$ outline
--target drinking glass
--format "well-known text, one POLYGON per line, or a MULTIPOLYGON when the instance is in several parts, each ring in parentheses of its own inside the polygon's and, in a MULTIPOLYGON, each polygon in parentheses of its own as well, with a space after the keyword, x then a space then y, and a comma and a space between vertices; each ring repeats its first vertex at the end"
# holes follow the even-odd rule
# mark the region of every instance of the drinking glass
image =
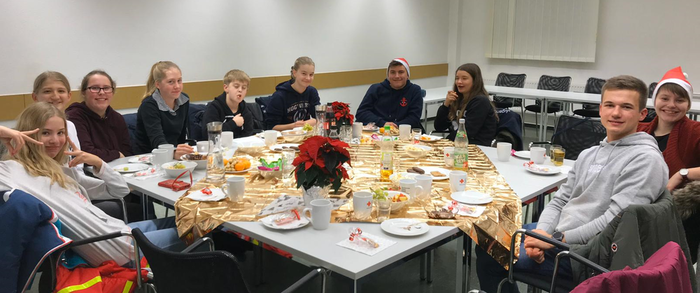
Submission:
POLYGON ((565 154, 565 150, 563 147, 559 146, 552 146, 552 153, 553 161, 552 161, 555 166, 562 166, 564 162, 565 154))
POLYGON ((553 164, 554 162, 554 157, 553 150, 556 148, 562 148, 562 145, 552 144, 549 149, 548 153, 547 154, 550 158, 550 160, 553 164))
POLYGON ((293 176, 293 169, 294 171, 293 161, 296 157, 296 152, 292 149, 283 149, 282 152, 282 178, 284 186, 290 186, 291 180, 293 176))
POLYGON ((420 128, 414 128, 411 130, 411 134, 413 138, 414 142, 415 143, 417 143, 420 139, 421 134, 422 136, 422 129, 420 128))
POLYGON ((376 207, 377 215, 377 221, 381 223, 382 222, 388 219, 389 219, 391 210, 391 203, 392 203, 390 199, 379 199, 378 198, 376 207))

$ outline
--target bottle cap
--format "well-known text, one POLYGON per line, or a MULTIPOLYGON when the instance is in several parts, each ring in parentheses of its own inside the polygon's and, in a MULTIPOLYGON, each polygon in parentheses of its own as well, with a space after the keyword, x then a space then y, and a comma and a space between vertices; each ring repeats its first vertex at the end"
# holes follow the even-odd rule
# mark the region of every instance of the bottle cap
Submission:
POLYGON ((465 123, 465 119, 464 118, 460 118, 459 121, 459 123, 465 123))

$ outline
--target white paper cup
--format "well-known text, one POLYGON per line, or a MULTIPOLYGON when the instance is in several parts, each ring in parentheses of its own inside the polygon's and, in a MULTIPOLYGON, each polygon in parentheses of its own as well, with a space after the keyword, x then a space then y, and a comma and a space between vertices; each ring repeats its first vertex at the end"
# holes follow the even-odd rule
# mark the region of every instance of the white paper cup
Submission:
POLYGON ((399 125, 399 136, 401 140, 410 140, 411 138, 411 125, 409 124, 403 124, 399 125))
POLYGON ((152 163, 154 167, 159 168, 164 164, 168 162, 172 161, 172 155, 170 155, 170 150, 164 149, 155 149, 151 151, 153 155, 152 162, 152 163))
POLYGON ((359 220, 367 219, 371 216, 372 206, 372 200, 373 198, 371 192, 365 191, 358 191, 353 193, 353 201, 354 217, 359 220))
POLYGON ((546 149, 542 147, 533 147, 531 148, 530 149, 530 160, 532 161, 536 164, 543 164, 545 159, 546 149))
POLYGON ((232 201, 237 202, 241 200, 244 194, 245 186, 245 177, 237 176, 233 176, 228 178, 227 177, 227 182, 228 188, 227 192, 229 197, 232 201))
POLYGON ((233 132, 229 131, 223 131, 221 134, 221 146, 224 148, 229 148, 233 146, 233 132))
POLYGON ((268 130, 264 131, 264 138, 266 146, 268 146, 268 147, 276 144, 277 142, 277 131, 275 130, 268 130))
POLYGON ((173 160, 174 152, 175 148, 174 145, 170 144, 162 144, 158 146, 158 149, 162 149, 167 150, 169 154, 168 159, 169 157, 169 160, 165 162, 168 162, 173 160))
POLYGON ((454 167, 454 160, 453 155, 454 157, 454 147, 445 147, 444 150, 444 156, 445 164, 446 166, 451 168, 454 167))
POLYGON ((310 202, 311 208, 305 208, 303 211, 303 215, 311 222, 314 229, 319 230, 324 230, 328 228, 330 222, 332 205, 330 200, 325 199, 315 199, 310 202), (311 217, 306 214, 310 211, 311 217))
POLYGON ((497 144, 497 148, 498 160, 504 162, 508 162, 510 158, 512 146, 512 144, 507 142, 498 142, 497 144))
POLYGON ((362 122, 354 122, 352 126, 352 137, 355 138, 361 138, 362 134, 363 125, 362 122))
POLYGON ((401 192, 407 193, 410 197, 412 199, 423 193, 423 189, 422 187, 417 185, 417 181, 413 179, 402 179, 400 180, 399 181, 399 185, 401 192))
POLYGON ((422 193, 419 194, 419 197, 422 197, 429 196, 431 192, 433 180, 433 177, 428 175, 418 175, 414 178, 416 181, 418 187, 419 185, 422 189, 422 193))
POLYGON ((452 193, 456 192, 465 191, 466 187, 467 179, 467 173, 463 171, 452 171, 449 173, 449 177, 450 189, 452 193))
POLYGON ((202 153, 206 153, 208 152, 208 148, 209 142, 207 141, 200 141, 198 142, 197 143, 197 152, 202 153))

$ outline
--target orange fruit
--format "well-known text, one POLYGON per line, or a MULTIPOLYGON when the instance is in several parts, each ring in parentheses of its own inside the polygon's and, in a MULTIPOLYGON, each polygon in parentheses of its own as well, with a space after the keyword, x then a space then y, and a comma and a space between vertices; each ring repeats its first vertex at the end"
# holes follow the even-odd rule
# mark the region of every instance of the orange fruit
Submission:
POLYGON ((237 171, 241 171, 246 169, 245 167, 245 163, 239 160, 234 166, 234 169, 237 171))
POLYGON ((384 134, 385 130, 383 127, 381 128, 379 128, 379 133, 384 134))

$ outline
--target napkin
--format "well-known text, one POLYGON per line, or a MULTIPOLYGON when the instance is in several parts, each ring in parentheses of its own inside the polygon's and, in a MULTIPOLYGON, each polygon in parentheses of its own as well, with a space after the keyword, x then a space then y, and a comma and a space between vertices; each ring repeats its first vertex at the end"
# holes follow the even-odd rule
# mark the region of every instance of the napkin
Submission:
MULTIPOLYGON (((298 196, 286 195, 286 194, 279 197, 259 212, 257 216, 264 216, 270 214, 282 212, 301 206, 304 206, 304 202, 303 197, 298 196)), ((341 206, 348 202, 348 198, 327 198, 331 201, 333 210, 337 210, 341 206)))
POLYGON ((165 174, 163 170, 159 171, 156 168, 152 167, 145 170, 128 174, 124 174, 123 177, 133 178, 139 180, 145 180, 150 178, 157 177, 161 176, 165 174))
MULTIPOLYGON (((457 214, 462 216, 479 217, 485 210, 486 206, 470 205, 459 203, 458 203, 456 207, 457 211, 457 214)), ((449 207, 446 204, 445 208, 449 207)))
POLYGON ((342 241, 338 242, 337 245, 366 254, 372 256, 397 243, 396 242, 382 237, 380 237, 363 231, 362 236, 367 237, 379 244, 379 247, 375 248, 365 243, 358 241, 350 241, 348 237, 342 241))
POLYGON ((211 194, 206 194, 201 191, 203 190, 194 191, 187 195, 188 198, 199 201, 219 201, 225 198, 226 198, 226 193, 225 195, 224 191, 219 188, 208 188, 211 192, 211 194))

